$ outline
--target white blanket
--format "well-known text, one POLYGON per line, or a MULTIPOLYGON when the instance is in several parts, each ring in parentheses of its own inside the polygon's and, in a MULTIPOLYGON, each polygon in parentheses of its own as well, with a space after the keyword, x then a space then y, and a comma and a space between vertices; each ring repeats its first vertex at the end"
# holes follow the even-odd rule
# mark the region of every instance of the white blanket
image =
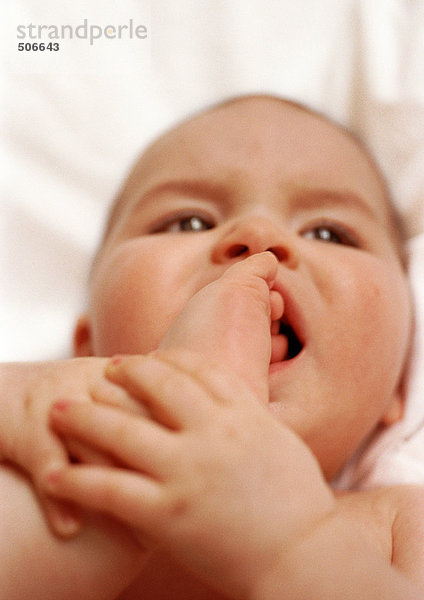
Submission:
POLYGON ((423 381, 424 254, 422 236, 424 228, 424 5, 420 0, 267 0, 193 0, 107 3, 97 0, 58 3, 54 0, 15 2, 3 22, 3 106, 5 115, 1 149, 3 164, 1 218, 0 360, 38 360, 70 355, 72 323, 83 305, 89 261, 102 228, 107 206, 135 156, 158 132, 201 107, 231 95, 250 92, 270 92, 303 101, 355 129, 374 150, 386 173, 410 235, 411 281, 415 294, 418 326, 409 379, 407 410, 404 422, 369 448, 360 462, 348 468, 343 480, 346 485, 411 480, 424 482, 423 381), (63 25, 102 28, 103 37, 91 41, 81 38, 44 40, 60 43, 59 51, 18 51, 18 42, 33 43, 28 25, 44 25, 43 35, 63 25), (147 39, 108 39, 105 34, 130 23, 147 26, 147 39), (28 33, 24 40, 17 37, 20 30, 28 33))

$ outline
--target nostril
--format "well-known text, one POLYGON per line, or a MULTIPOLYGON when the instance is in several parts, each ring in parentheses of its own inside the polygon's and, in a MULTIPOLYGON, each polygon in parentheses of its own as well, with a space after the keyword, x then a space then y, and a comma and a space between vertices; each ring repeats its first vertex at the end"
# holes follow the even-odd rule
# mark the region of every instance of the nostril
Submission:
POLYGON ((288 256, 288 253, 286 249, 280 246, 275 246, 277 247, 271 247, 266 250, 270 252, 271 252, 275 255, 278 260, 279 261, 283 261, 287 260, 288 256))
POLYGON ((230 258, 235 258, 240 256, 248 252, 249 248, 245 245, 239 244, 233 244, 227 251, 227 257, 230 258))
MULTIPOLYGON (((232 244, 227 250, 226 254, 228 258, 236 258, 249 253, 249 246, 241 244, 232 244)), ((287 260, 288 254, 287 250, 280 246, 276 246, 267 248, 266 251, 273 253, 276 257, 278 261, 283 261, 287 260)))

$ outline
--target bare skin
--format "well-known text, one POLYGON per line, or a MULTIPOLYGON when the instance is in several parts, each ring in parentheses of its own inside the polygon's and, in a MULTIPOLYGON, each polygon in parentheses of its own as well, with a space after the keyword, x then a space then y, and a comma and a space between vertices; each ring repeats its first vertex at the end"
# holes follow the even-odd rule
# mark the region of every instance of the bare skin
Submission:
MULTIPOLYGON (((392 240, 383 191, 371 165, 351 139, 322 119, 280 103, 260 99, 237 103, 196 117, 159 140, 138 164, 127 185, 125 200, 94 270, 90 308, 76 327, 76 355, 133 355, 105 367, 104 359, 84 358, 56 378, 57 392, 32 396, 32 410, 21 413, 35 424, 26 440, 12 433, 1 452, 33 475, 40 491, 110 514, 128 525, 116 538, 116 560, 102 550, 104 539, 94 535, 100 566, 93 571, 87 547, 79 541, 82 597, 85 581, 98 582, 86 598, 110 598, 111 588, 101 575, 113 564, 125 574, 112 596, 124 600, 173 598, 205 600, 228 598, 326 598, 337 589, 337 597, 351 598, 422 598, 423 513, 422 490, 405 488, 335 498, 327 483, 373 428, 390 426, 402 416, 401 376, 408 346, 411 316, 406 280, 392 240), (47 428, 48 407, 59 398, 66 399, 50 415, 56 432, 63 436, 72 455, 92 465, 64 468, 67 458, 57 438, 47 428), (303 350, 287 361, 288 338, 280 328, 282 314, 296 330, 303 350), (34 459, 42 437, 45 455, 34 459), (73 381, 73 391, 66 392, 66 377, 73 381), (133 530, 142 541, 142 547, 134 543, 133 530), (198 493, 200 481, 208 494, 198 493), (85 374, 77 378, 78 363, 85 374)), ((63 561, 63 584, 69 572, 60 544, 52 542, 44 567, 63 561)), ((5 488, 19 496, 19 485, 5 473, 5 488)), ((11 544, 18 533, 13 525, 6 531, 11 544)), ((60 508, 52 525, 61 531, 60 508)), ((47 534, 38 527, 33 543, 47 534)), ((68 534, 79 527, 68 523, 68 534)))

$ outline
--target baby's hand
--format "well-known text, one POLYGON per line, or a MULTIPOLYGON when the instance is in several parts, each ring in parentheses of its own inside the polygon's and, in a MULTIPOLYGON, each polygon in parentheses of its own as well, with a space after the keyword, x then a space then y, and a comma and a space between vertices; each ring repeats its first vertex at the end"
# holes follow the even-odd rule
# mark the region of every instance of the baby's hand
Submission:
POLYGON ((154 356, 125 358, 109 367, 107 375, 148 405, 154 419, 132 415, 118 408, 98 404, 61 402, 52 411, 53 426, 64 436, 71 436, 111 454, 122 467, 78 465, 51 473, 49 480, 51 492, 66 500, 83 504, 89 509, 105 512, 138 530, 144 547, 160 546, 206 582, 230 597, 246 598, 268 571, 273 571, 302 536, 309 532, 333 510, 333 499, 323 480, 317 463, 305 445, 289 430, 279 423, 259 402, 248 386, 225 369, 205 365, 200 356, 188 352, 163 351, 154 356))
POLYGON ((200 577, 216 588, 235 597, 246 597, 268 569, 272 570, 286 550, 334 509, 334 500, 322 477, 318 464, 302 441, 273 417, 267 407, 268 370, 270 355, 270 322, 282 315, 282 302, 271 291, 277 267, 275 259, 270 253, 249 258, 228 271, 222 278, 196 295, 177 319, 158 352, 146 357, 129 357, 112 361, 106 372, 108 378, 147 406, 151 418, 136 417, 114 407, 63 402, 52 412, 52 423, 61 435, 75 438, 112 455, 124 468, 115 468, 80 465, 52 472, 49 478, 50 490, 58 496, 110 514, 139 530, 147 543, 159 544, 200 577))
MULTIPOLYGON (((49 413, 52 403, 62 398, 69 398, 83 402, 91 400, 96 388, 95 382, 102 376, 107 360, 98 358, 82 358, 69 360, 34 363, 13 363, 0 365, 1 408, 0 413, 0 460, 9 462, 22 469, 31 477, 40 497, 47 518, 52 529, 61 535, 72 535, 79 529, 78 512, 70 505, 49 499, 43 491, 44 474, 54 468, 60 468, 69 462, 68 449, 75 459, 99 463, 104 462, 103 456, 74 441, 66 450, 61 440, 49 428, 49 413)), ((115 403, 121 404, 125 394, 110 384, 116 398, 115 403)))

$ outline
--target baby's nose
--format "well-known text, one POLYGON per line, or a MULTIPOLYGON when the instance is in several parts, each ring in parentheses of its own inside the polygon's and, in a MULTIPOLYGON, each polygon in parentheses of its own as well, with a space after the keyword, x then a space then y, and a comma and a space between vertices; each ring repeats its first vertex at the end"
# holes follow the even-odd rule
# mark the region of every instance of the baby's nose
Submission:
POLYGON ((214 262, 223 263, 237 259, 242 259, 255 254, 266 251, 272 252, 280 262, 291 268, 296 268, 299 260, 296 245, 291 233, 284 233, 282 229, 278 227, 269 219, 261 217, 253 218, 240 220, 224 230, 222 235, 214 247, 212 257, 214 262))

